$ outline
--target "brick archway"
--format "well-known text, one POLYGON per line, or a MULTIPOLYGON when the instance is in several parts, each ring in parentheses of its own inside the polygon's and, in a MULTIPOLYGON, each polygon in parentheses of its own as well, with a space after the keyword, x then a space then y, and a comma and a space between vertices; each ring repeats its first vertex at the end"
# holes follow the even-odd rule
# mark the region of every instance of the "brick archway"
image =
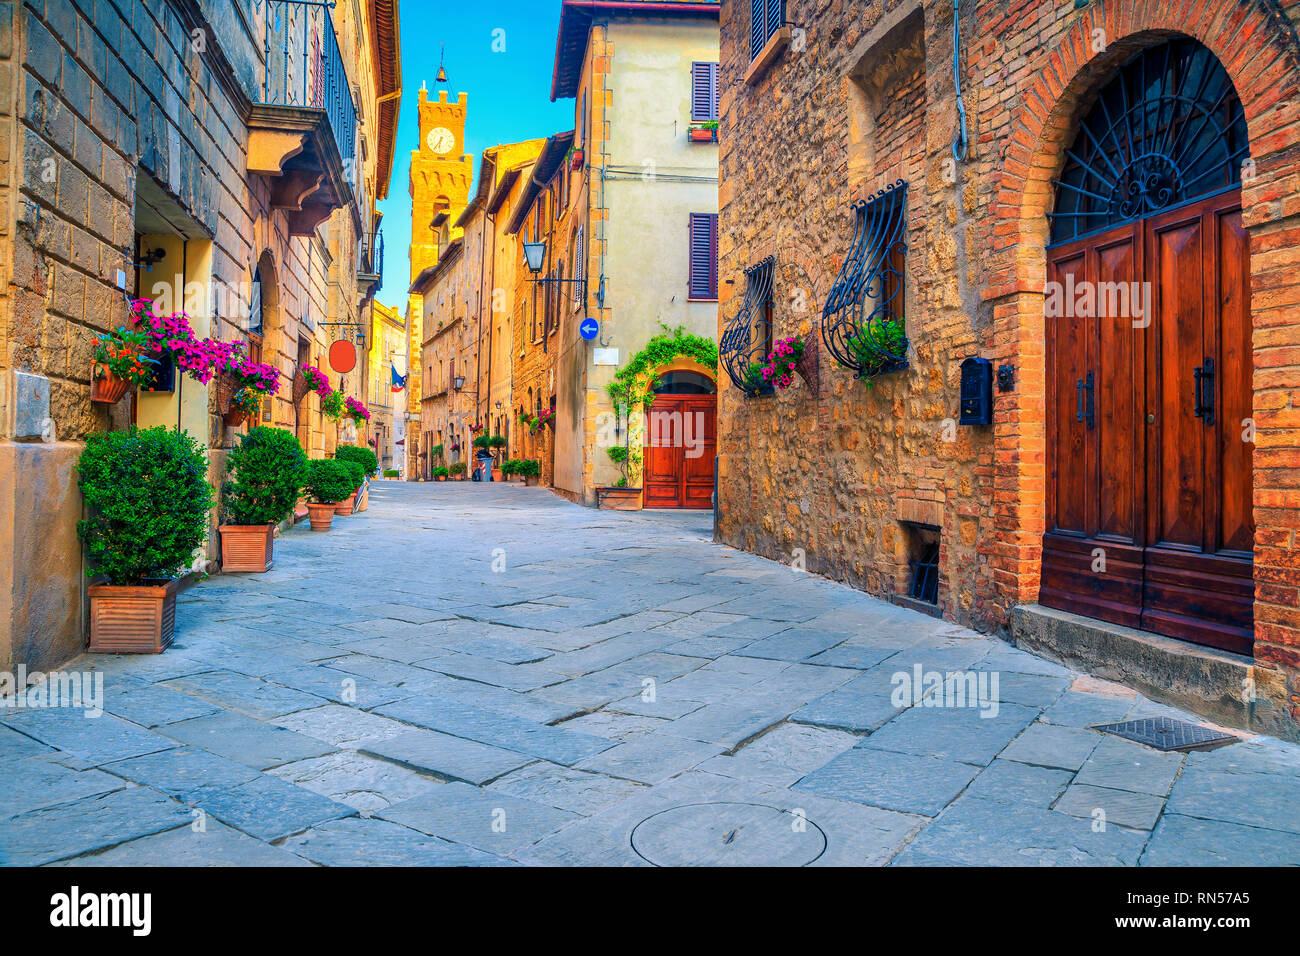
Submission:
POLYGON ((1087 97, 1111 71, 1135 51, 1179 34, 1196 38, 1219 58, 1234 83, 1246 115, 1254 173, 1242 184, 1243 217, 1251 237, 1252 320, 1256 361, 1254 377, 1255 481, 1255 660, 1290 669, 1293 713, 1300 662, 1300 503, 1281 474, 1300 457, 1294 423, 1300 416, 1300 367, 1284 353, 1300 346, 1300 330, 1290 318, 1300 299, 1287 278, 1300 251, 1300 205, 1295 194, 1296 97, 1300 87, 1300 43, 1291 24, 1271 0, 1232 5, 1159 0, 1144 7, 1108 2, 1087 8, 1054 45, 1028 65, 1034 81, 1026 90, 999 168, 991 236, 992 266, 983 297, 993 308, 995 361, 1016 364, 1018 389, 997 398, 994 509, 1004 527, 992 556, 1003 615, 1015 604, 1037 599, 1046 493, 1046 410, 1044 406, 1044 295, 1047 213, 1053 200, 1052 184, 1087 97))

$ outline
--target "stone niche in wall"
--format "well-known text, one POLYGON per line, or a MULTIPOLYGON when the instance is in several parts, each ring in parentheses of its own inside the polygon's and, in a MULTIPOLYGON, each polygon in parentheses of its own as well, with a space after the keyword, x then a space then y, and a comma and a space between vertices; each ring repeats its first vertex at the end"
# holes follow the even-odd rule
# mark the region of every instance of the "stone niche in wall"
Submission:
POLYGON ((881 18, 849 55, 846 82, 849 127, 848 172, 850 196, 863 199, 893 180, 907 177, 905 146, 910 136, 919 136, 920 149, 915 150, 917 160, 923 155, 926 55, 924 15, 919 2, 902 3, 881 18), (918 128, 910 131, 897 113, 907 110, 907 101, 918 97, 922 108, 910 119, 918 128))

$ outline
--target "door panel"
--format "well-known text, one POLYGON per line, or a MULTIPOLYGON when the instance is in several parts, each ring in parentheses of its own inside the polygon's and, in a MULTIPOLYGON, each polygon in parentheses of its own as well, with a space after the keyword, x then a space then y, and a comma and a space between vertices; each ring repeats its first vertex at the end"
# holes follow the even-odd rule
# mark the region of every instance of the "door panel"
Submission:
POLYGON ((644 506, 648 508, 711 508, 712 504, 714 459, 716 455, 716 397, 712 395, 686 395, 658 394, 650 410, 644 453, 644 506))
POLYGON ((1247 237, 1241 222, 1239 192, 1223 194, 1048 251, 1048 282, 1094 283, 1096 320, 1046 318, 1048 528, 1044 536, 1040 600, 1043 604, 1249 655, 1253 639, 1253 580, 1252 445, 1243 439, 1243 421, 1252 415, 1252 358, 1247 237), (1150 303, 1138 322, 1117 312, 1102 290, 1120 290, 1128 282, 1131 296, 1149 285, 1150 303), (1092 421, 1080 423, 1077 383, 1092 373, 1095 387, 1092 421))

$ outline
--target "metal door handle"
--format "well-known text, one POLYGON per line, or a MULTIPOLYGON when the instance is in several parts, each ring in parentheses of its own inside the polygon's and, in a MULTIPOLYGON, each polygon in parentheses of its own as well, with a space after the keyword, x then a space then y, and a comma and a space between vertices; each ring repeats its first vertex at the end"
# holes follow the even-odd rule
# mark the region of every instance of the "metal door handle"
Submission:
POLYGON ((1203 365, 1194 368, 1194 417, 1201 419, 1206 424, 1211 426, 1214 422, 1214 363, 1212 358, 1206 357, 1203 365))
POLYGON ((1088 372, 1086 376, 1076 381, 1076 422, 1085 423, 1089 429, 1093 427, 1095 418, 1094 397, 1094 376, 1092 372, 1088 372))

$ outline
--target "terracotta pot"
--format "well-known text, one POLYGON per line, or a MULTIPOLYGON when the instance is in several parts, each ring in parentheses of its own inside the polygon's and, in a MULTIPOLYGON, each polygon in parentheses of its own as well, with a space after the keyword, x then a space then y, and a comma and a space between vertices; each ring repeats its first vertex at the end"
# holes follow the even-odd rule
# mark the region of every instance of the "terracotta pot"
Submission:
POLYGON ((160 653, 171 644, 174 632, 176 595, 182 586, 179 579, 165 582, 135 586, 92 585, 88 589, 90 604, 90 653, 160 653))
POLYGON ((499 467, 492 467, 492 480, 495 482, 504 482, 504 474, 499 467))
POLYGON ((124 396, 129 387, 129 383, 125 380, 113 375, 104 364, 99 364, 92 373, 92 380, 91 401, 96 403, 115 404, 124 396))
POLYGON ((223 414, 223 423, 228 426, 237 427, 247 421, 249 417, 248 413, 241 407, 233 405, 223 414))
POLYGON ((695 142, 713 142, 717 136, 714 130, 706 128, 692 128, 689 132, 690 141, 695 142))
POLYGON ((307 506, 309 513, 310 526, 312 531, 329 531, 332 523, 332 519, 336 511, 336 505, 309 502, 307 506))
POLYGON ((447 476, 440 475, 436 477, 436 480, 440 482, 447 480, 447 476))
POLYGON ((626 487, 602 486, 596 488, 598 508, 602 510, 618 510, 629 511, 641 509, 642 488, 638 487, 634 488, 626 487))
POLYGON ((355 491, 345 499, 334 506, 334 514, 340 516, 349 516, 353 513, 356 495, 355 491))
POLYGON ((272 568, 274 533, 274 524, 245 526, 237 525, 220 525, 218 529, 221 541, 221 566, 223 572, 264 572, 272 568))

